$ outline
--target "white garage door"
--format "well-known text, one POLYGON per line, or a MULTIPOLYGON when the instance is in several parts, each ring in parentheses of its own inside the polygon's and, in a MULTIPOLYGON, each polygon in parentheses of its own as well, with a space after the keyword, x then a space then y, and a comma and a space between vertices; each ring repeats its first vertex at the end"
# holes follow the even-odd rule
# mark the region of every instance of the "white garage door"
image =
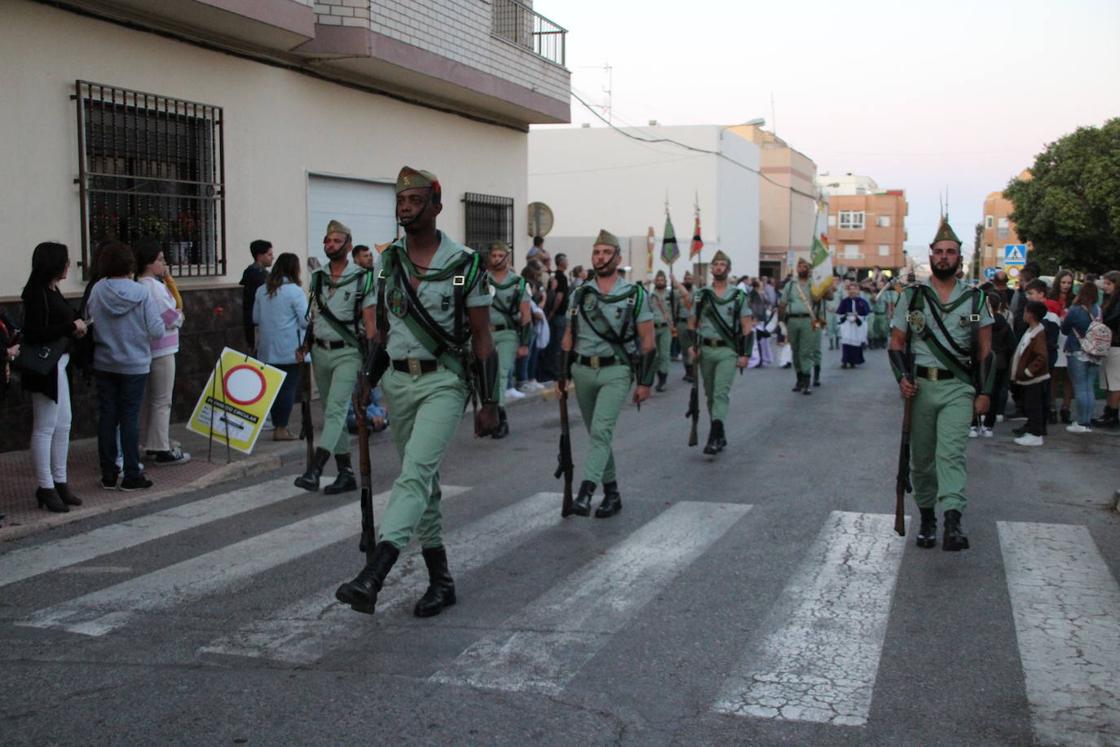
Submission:
POLYGON ((392 184, 373 183, 359 180, 311 175, 309 181, 308 214, 308 238, 309 256, 316 257, 325 264, 326 258, 322 250, 322 242, 326 226, 331 219, 340 220, 352 230, 354 244, 365 244, 371 247, 391 241, 396 237, 395 204, 395 190, 392 184))

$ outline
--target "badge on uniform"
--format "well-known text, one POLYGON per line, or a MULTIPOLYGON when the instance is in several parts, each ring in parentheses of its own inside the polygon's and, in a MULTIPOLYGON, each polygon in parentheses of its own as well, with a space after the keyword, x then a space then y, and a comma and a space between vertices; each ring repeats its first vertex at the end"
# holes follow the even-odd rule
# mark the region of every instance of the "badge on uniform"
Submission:
POLYGON ((959 319, 959 323, 961 327, 965 327, 971 325, 969 324, 978 323, 981 321, 981 314, 968 314, 970 315, 963 316, 959 319))
POLYGON ((351 291, 348 290, 344 292, 344 300, 345 302, 349 302, 351 298, 351 291))
POLYGON ((594 311, 598 305, 598 298, 595 294, 589 293, 585 293, 582 305, 585 311, 590 312, 594 311))
POLYGON ((409 306, 407 297, 403 291, 399 288, 390 288, 386 294, 386 303, 389 310, 393 315, 399 318, 403 318, 407 315, 409 306))
POLYGON ((441 311, 447 311, 450 309, 451 297, 444 295, 441 302, 441 311))
POLYGON ((921 333, 924 329, 926 321, 923 312, 919 310, 912 310, 907 315, 907 320, 909 324, 915 332, 921 333))

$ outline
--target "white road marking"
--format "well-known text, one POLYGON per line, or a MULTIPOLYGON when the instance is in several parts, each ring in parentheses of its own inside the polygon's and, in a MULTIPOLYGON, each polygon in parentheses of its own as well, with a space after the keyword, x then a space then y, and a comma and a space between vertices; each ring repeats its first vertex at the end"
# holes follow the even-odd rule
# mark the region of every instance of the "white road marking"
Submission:
POLYGON ((769 616, 767 628, 773 630, 759 647, 750 649, 726 683, 713 709, 717 712, 743 716, 847 725, 866 724, 889 615, 891 601, 905 543, 894 535, 892 515, 839 512, 834 510, 769 616))
MULTIPOLYGON (((16 624, 32 627, 60 629, 90 636, 102 636, 128 623, 137 612, 164 609, 231 587, 257 574, 357 534, 360 530, 360 508, 354 503, 279 528, 138 577, 38 611, 16 624)), ((443 499, 465 492, 466 488, 443 486, 443 499)), ((388 491, 374 496, 375 510, 386 502, 389 495, 388 491)))
POLYGON ((0 557, 0 587, 61 568, 82 562, 282 501, 306 493, 293 485, 290 475, 113 524, 67 538, 12 551, 0 557))
MULTIPOLYGON (((267 619, 254 622, 200 649, 200 653, 207 653, 262 658, 296 664, 314 663, 330 650, 369 633, 365 617, 334 601, 334 590, 347 576, 275 613, 267 619)), ((453 576, 469 573, 492 562, 522 543, 533 534, 556 525, 562 496, 558 493, 538 493, 517 503, 497 511, 447 534, 444 539, 453 576)), ((381 616, 413 604, 427 586, 427 572, 422 562, 402 576, 390 575, 378 604, 377 615, 381 616)), ((355 570, 361 556, 355 555, 355 570)))
POLYGON ((509 691, 531 691, 557 695, 578 672, 624 626, 630 618, 742 517, 751 506, 713 503, 679 502, 630 535, 627 539, 558 584, 503 624, 501 630, 473 644, 445 669, 431 676, 433 682, 509 691))
POLYGON ((1120 587, 1085 526, 1031 523, 998 522, 998 530, 1034 731, 1041 745, 1120 745, 1120 587))

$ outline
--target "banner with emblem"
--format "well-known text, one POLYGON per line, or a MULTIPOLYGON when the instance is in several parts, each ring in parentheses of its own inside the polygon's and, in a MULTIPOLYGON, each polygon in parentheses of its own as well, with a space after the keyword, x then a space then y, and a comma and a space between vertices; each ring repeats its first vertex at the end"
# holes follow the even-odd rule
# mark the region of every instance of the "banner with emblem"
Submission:
POLYGON ((832 286, 833 280, 833 267, 832 254, 828 244, 827 235, 822 234, 818 237, 814 237, 810 254, 811 272, 811 281, 812 285, 811 294, 814 299, 818 299, 827 293, 832 286))
POLYGON ((212 371, 187 424, 187 429, 220 444, 225 444, 246 454, 252 453, 262 426, 287 375, 284 371, 257 360, 243 353, 227 347, 222 352, 212 371))

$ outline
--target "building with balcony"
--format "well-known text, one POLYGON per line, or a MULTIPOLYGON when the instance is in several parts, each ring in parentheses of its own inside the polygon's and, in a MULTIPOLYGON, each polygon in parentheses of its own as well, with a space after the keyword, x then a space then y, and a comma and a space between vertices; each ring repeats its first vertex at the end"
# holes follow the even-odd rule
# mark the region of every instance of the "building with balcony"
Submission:
MULTIPOLYGON (((996 191, 987 195, 984 201, 981 243, 982 248, 980 257, 981 269, 1003 266, 1004 247, 1009 244, 1021 244, 1011 217, 1014 210, 1014 204, 1004 196, 1003 191, 996 191)), ((1029 170, 1025 170, 1017 177, 1021 180, 1032 178, 1029 170)))
MULTIPOLYGON (((272 241, 276 251, 321 257, 323 229, 332 216, 352 226, 355 243, 381 244, 396 237, 393 184, 404 163, 438 173, 444 186, 443 231, 476 247, 500 239, 524 246, 529 125, 569 122, 569 72, 565 67, 565 30, 533 11, 531 0, 85 0, 5 0, 0 28, 0 59, 7 105, 0 111, 0 165, 13 186, 0 194, 0 219, 7 233, 2 256, 10 271, 0 276, 0 305, 15 306, 36 244, 49 239, 67 243, 74 264, 62 288, 69 297, 81 295, 94 247, 102 240, 153 237, 161 241, 187 306, 175 414, 185 417, 222 345, 241 348, 239 277, 251 260, 248 244, 259 237, 272 241)), ((30 422, 20 403, 8 403, 13 422, 30 422)), ((78 433, 94 419, 78 417, 88 403, 76 402, 78 433)))
POLYGON ((818 177, 818 186, 829 198, 828 229, 829 246, 834 250, 834 266, 861 275, 874 268, 895 269, 903 267, 906 263, 905 243, 907 236, 905 225, 908 208, 904 191, 895 189, 881 189, 871 177, 848 174, 838 178, 824 173, 818 177))
POLYGON ((690 267, 702 274, 711 255, 720 248, 732 258, 734 275, 757 275, 759 268, 759 147, 729 127, 713 125, 687 126, 656 126, 623 129, 631 138, 611 128, 534 128, 529 137, 529 199, 546 203, 554 214, 554 226, 545 245, 552 253, 565 252, 571 264, 589 265, 592 243, 600 228, 606 228, 621 239, 624 262, 639 280, 649 277, 647 245, 649 229, 655 230, 653 271, 669 268, 659 260, 667 200, 682 257, 672 267, 678 279, 690 267), (699 207, 704 247, 697 263, 688 262, 696 203, 699 207), (674 140, 681 145, 642 142, 633 138, 674 140))

